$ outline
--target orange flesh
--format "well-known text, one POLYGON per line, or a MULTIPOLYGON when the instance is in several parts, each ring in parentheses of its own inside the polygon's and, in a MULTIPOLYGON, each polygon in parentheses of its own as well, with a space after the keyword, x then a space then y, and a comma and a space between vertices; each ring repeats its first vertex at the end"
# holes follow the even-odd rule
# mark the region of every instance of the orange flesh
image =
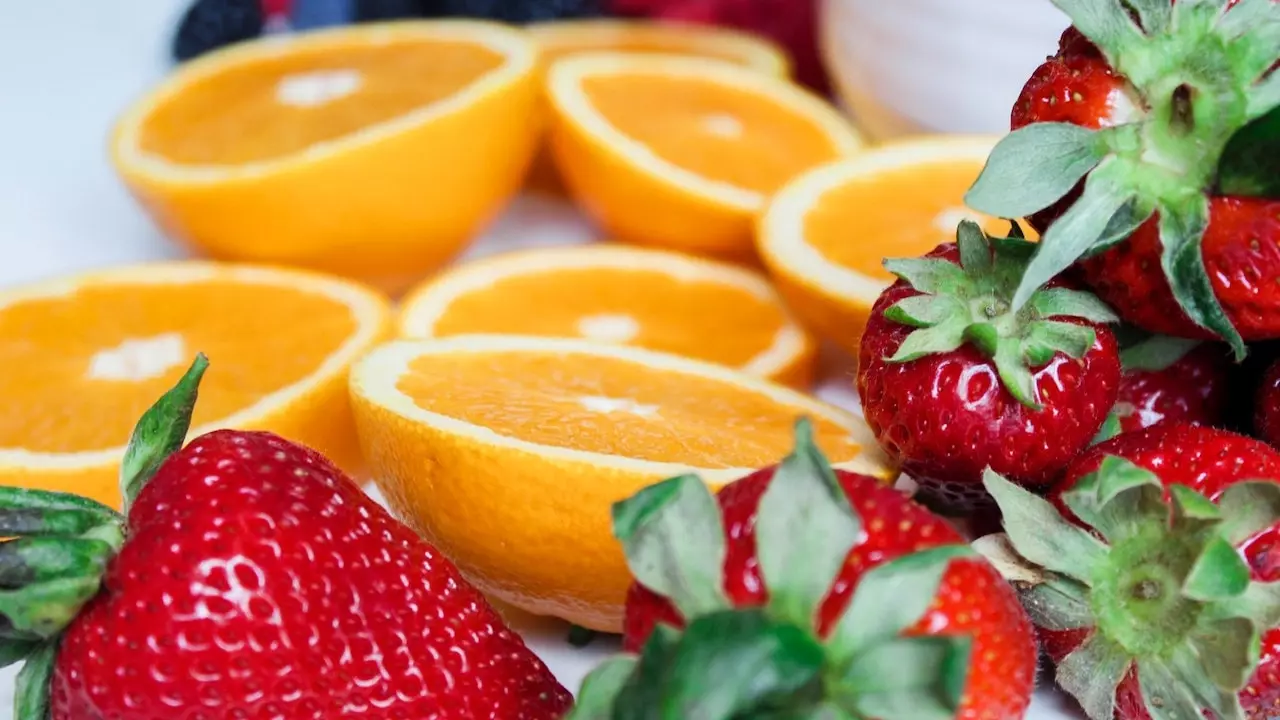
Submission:
POLYGON ((178 286, 103 286, 84 289, 72 295, 23 301, 0 311, 0 376, 4 384, 4 401, 0 405, 0 447, 52 453, 100 450, 124 445, 141 414, 177 381, 197 352, 204 352, 212 363, 202 383, 194 417, 195 426, 223 418, 314 372, 328 355, 355 331, 357 325, 346 307, 330 299, 266 285, 236 285, 210 282, 178 286), (149 339, 172 333, 181 334, 185 348, 182 363, 144 381, 89 378, 93 356, 101 351, 117 349, 124 341, 149 339))
POLYGON ((236 165, 279 158, 394 118, 448 97, 504 62, 503 56, 489 49, 461 42, 403 40, 384 45, 315 48, 276 58, 257 58, 196 82, 154 110, 141 126, 140 148, 179 164, 204 165, 236 165), (297 106, 279 102, 276 94, 281 81, 313 73, 341 73, 358 72, 360 85, 353 92, 312 106, 297 106))
POLYGON ((475 333, 536 335, 560 337, 590 337, 581 331, 580 322, 595 317, 613 315, 629 317, 640 327, 628 344, 741 367, 773 344, 777 331, 788 322, 780 308, 748 292, 723 284, 707 281, 683 282, 661 272, 594 269, 560 269, 548 273, 507 278, 454 300, 434 327, 435 336, 475 333))
MULTIPOLYGON (((679 463, 701 468, 756 467, 770 464, 785 456, 793 445, 792 426, 802 410, 780 405, 769 398, 728 383, 668 370, 653 369, 628 360, 586 355, 562 355, 524 351, 423 356, 415 359, 396 385, 421 408, 490 429, 509 437, 540 444, 653 461, 679 463), (611 411, 587 409, 590 403, 612 405, 611 411)), ((819 445, 837 462, 854 458, 858 450, 844 429, 828 421, 814 418, 819 445)))
MULTIPOLYGON (((965 211, 963 197, 984 166, 980 159, 942 162, 880 172, 872 177, 853 181, 831 190, 820 196, 804 218, 804 235, 808 242, 833 263, 871 277, 887 280, 894 279, 881 265, 885 257, 910 257, 924 254, 941 243, 955 240, 955 226, 944 227, 938 222, 939 216, 950 211, 965 211)), ((1010 226, 1005 221, 980 216, 988 232, 1005 234, 1010 226)))
POLYGON ((800 171, 836 157, 837 151, 818 125, 769 99, 711 81, 635 74, 624 77, 584 78, 582 87, 593 105, 613 127, 646 146, 660 158, 703 177, 757 192, 771 193, 800 171))

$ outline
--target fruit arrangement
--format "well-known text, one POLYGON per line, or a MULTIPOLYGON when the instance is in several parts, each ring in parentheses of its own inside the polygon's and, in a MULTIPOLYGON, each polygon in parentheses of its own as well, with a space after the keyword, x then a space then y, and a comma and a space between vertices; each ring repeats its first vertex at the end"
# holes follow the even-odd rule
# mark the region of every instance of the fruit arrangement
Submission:
MULTIPOLYGON (((200 53, 121 117, 111 143, 122 178, 166 232, 218 259, 98 273, 0 293, 0 374, 15 377, 13 410, 0 413, 0 638, 6 664, 21 662, 17 718, 257 717, 1010 719, 1031 716, 1038 654, 1052 660, 1055 684, 1092 720, 1263 719, 1280 704, 1280 570, 1272 544, 1280 527, 1280 335, 1274 298, 1280 278, 1280 5, 1269 0, 1053 0, 1074 22, 1016 100, 1006 138, 920 138, 870 149, 837 109, 787 76, 806 64, 764 40, 721 30, 610 19, 518 27, 497 23, 547 20, 514 3, 357 3, 356 19, 463 14, 488 18, 366 23, 200 53), (528 182, 545 169, 610 242, 454 260, 528 182), (514 628, 522 611, 620 637, 622 648, 587 674, 575 700, 514 628), (860 415, 809 394, 822 376, 856 392, 860 415), (819 342, 833 346, 836 373, 819 363, 819 342), (389 512, 360 487, 370 480, 389 512)), ((633 12, 747 27, 761 23, 750 3, 618 3, 543 3, 551 17, 633 12)), ((277 16, 302 19, 304 2, 240 6, 239 36, 277 16)))

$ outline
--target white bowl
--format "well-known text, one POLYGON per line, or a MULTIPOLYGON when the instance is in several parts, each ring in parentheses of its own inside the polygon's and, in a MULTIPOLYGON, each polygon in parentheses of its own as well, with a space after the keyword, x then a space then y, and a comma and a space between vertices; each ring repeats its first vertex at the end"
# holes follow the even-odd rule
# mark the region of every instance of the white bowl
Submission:
POLYGON ((1037 66, 1056 51, 1057 40, 1070 21, 1048 0, 822 0, 820 26, 822 50, 837 95, 867 133, 878 140, 919 133, 1007 133, 1010 111, 1025 82, 1037 66))

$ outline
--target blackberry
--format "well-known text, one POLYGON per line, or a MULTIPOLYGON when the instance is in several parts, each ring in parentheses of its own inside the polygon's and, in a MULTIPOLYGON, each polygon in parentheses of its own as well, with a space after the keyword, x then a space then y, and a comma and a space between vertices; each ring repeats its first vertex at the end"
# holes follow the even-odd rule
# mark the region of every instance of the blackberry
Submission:
POLYGON ((171 52, 175 60, 182 62, 222 46, 258 37, 262 33, 264 21, 260 0, 196 0, 187 10, 179 24, 173 39, 171 52))

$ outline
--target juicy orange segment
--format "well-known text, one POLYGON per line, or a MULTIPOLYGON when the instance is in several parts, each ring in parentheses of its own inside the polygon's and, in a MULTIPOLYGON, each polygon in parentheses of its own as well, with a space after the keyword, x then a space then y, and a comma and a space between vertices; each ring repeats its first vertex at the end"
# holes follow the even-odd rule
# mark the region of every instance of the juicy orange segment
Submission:
POLYGON ((361 25, 237 44, 185 64, 122 116, 112 139, 112 158, 125 181, 169 234, 216 258, 298 265, 371 280, 397 291, 453 257, 518 189, 539 137, 536 45, 520 31, 496 24, 451 20, 361 25))
POLYGON ((805 169, 853 152, 862 144, 851 127, 830 105, 787 82, 728 63, 676 56, 609 54, 585 54, 554 63, 547 75, 553 114, 552 139, 556 160, 572 193, 590 213, 616 237, 627 241, 740 259, 751 256, 752 219, 772 192, 805 169))
POLYGON ((133 427, 144 411, 179 378, 199 351, 212 360, 193 419, 195 434, 223 425, 288 431, 293 438, 313 443, 351 471, 360 466, 342 390, 345 368, 364 350, 386 334, 389 310, 385 299, 355 285, 311 274, 244 267, 192 263, 151 265, 100 273, 5 292, 0 298, 0 376, 5 382, 5 412, 0 415, 0 483, 73 491, 115 504, 114 472, 133 427))
POLYGON ((266 58, 255 63, 229 66, 224 72, 195 79, 180 96, 155 108, 138 129, 141 150, 181 165, 242 165, 285 157, 389 121, 452 96, 477 79, 500 68, 506 59, 497 51, 473 44, 441 41, 428 44, 404 36, 386 44, 304 48, 295 53, 266 58))
POLYGON ((591 628, 617 631, 630 577, 609 525, 611 504, 658 480, 692 470, 717 486, 775 462, 790 450, 794 420, 803 414, 814 421, 820 445, 837 466, 889 478, 894 476, 863 423, 845 412, 769 382, 713 365, 640 349, 563 339, 474 335, 438 340, 400 341, 383 346, 358 363, 352 374, 352 393, 359 436, 381 488, 398 512, 446 552, 482 590, 527 611, 557 616, 591 628))
POLYGON ((928 137, 881 146, 850 158, 821 166, 794 179, 773 198, 758 222, 758 250, 784 298, 797 316, 820 335, 856 355, 863 326, 879 294, 895 280, 882 266, 884 258, 920 256, 943 242, 954 242, 957 225, 964 219, 977 220, 993 233, 1008 233, 1009 223, 967 210, 962 196, 982 169, 996 138, 976 137, 928 137))
POLYGON ((734 266, 663 251, 598 245, 582 247, 551 248, 514 252, 458 266, 411 292, 403 302, 398 331, 404 337, 441 337, 476 333, 574 337, 600 342, 627 344, 711 361, 798 386, 807 385, 812 376, 816 345, 790 317, 765 277, 734 266))

